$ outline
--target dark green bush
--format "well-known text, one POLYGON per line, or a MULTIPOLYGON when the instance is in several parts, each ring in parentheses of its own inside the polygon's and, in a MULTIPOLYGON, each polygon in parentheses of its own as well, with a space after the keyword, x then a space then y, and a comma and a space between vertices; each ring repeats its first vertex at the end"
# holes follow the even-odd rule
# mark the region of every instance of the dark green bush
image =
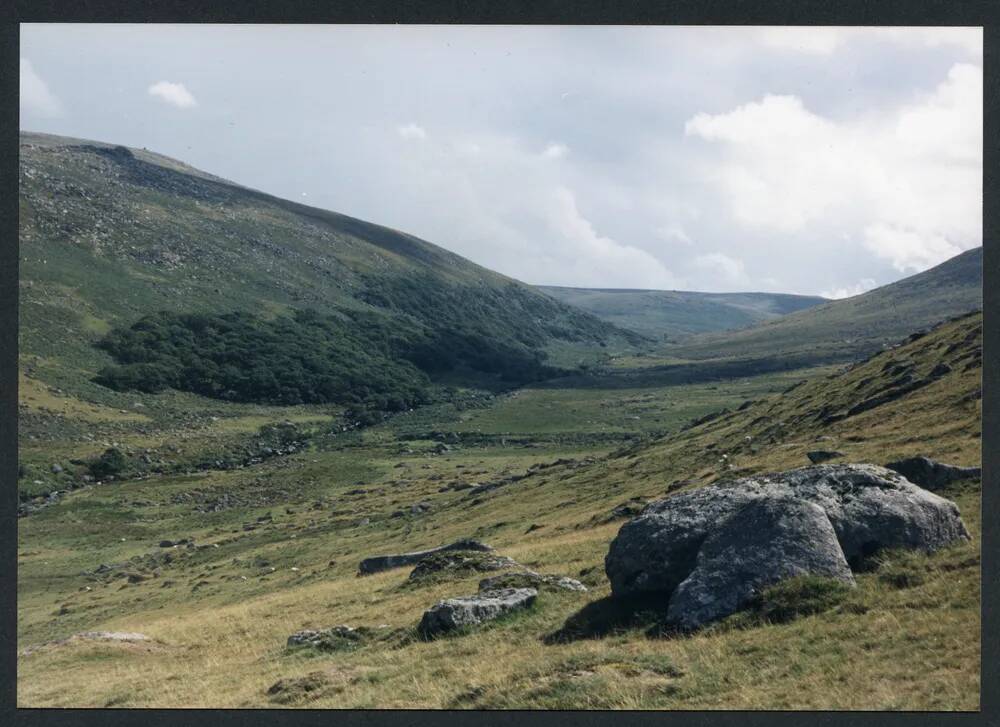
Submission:
POLYGON ((128 461, 126 457, 119 449, 113 447, 109 448, 96 459, 89 464, 89 468, 91 475, 98 479, 105 479, 112 476, 119 477, 127 471, 128 467, 128 461))
MULTIPOLYGON (((470 317, 471 324, 448 325, 445 319, 430 327, 406 316, 392 318, 377 313, 353 311, 336 316, 301 309, 291 316, 265 320, 245 312, 209 315, 162 312, 144 317, 128 328, 116 328, 96 345, 112 354, 118 365, 102 369, 95 381, 116 390, 137 390, 153 393, 173 388, 227 400, 288 405, 332 402, 355 406, 351 412, 357 422, 376 423, 384 412, 399 412, 429 400, 429 376, 467 369, 517 383, 549 377, 559 372, 543 364, 543 354, 530 346, 540 343, 540 335, 505 336, 485 326, 485 313, 470 317)), ((458 317, 462 305, 480 309, 483 303, 460 298, 445 312, 458 317)))

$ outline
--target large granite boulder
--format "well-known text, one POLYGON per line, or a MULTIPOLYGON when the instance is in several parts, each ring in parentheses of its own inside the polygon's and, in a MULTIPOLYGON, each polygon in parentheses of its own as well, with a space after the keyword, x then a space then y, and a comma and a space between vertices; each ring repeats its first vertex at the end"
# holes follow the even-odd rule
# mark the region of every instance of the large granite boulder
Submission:
POLYGON ((854 585, 854 579, 831 524, 824 511, 815 504, 790 498, 760 498, 747 504, 705 539, 698 553, 694 569, 676 589, 669 601, 667 615, 668 621, 685 630, 693 629, 738 611, 763 589, 787 578, 809 575, 827 577, 854 585))
POLYGON ((910 481, 928 490, 937 491, 957 480, 972 478, 981 476, 981 468, 975 467, 964 467, 946 464, 922 456, 918 456, 890 462, 886 467, 901 474, 910 481))
POLYGON ((359 575, 367 575, 395 568, 414 564, 433 554, 453 550, 488 552, 494 550, 491 546, 472 539, 464 539, 439 547, 422 551, 369 557, 360 562, 358 571, 359 575))
POLYGON ((453 631, 461 628, 475 626, 494 619, 513 611, 529 607, 533 604, 537 596, 537 590, 532 588, 510 588, 493 591, 488 591, 472 596, 445 599, 439 602, 425 612, 418 627, 420 634, 426 638, 453 631))
POLYGON ((794 575, 821 575, 843 580, 870 555, 887 548, 917 549, 929 552, 969 536, 955 504, 911 483, 895 471, 866 463, 813 466, 769 475, 741 479, 675 495, 650 504, 640 516, 623 525, 610 547, 604 563, 614 597, 662 593, 672 621, 687 629, 735 610, 757 589, 794 575), (831 532, 840 552, 838 558, 832 552, 831 532))

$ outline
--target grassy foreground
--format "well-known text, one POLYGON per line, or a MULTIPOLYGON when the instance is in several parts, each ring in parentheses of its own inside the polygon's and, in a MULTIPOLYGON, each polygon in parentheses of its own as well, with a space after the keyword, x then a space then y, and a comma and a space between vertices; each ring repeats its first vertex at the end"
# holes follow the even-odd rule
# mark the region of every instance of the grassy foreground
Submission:
MULTIPOLYGON (((825 605, 825 610, 783 623, 758 623, 738 616, 691 637, 656 637, 654 615, 609 603, 602 558, 622 522, 610 514, 614 507, 735 476, 802 466, 810 449, 837 449, 846 461, 877 462, 919 453, 957 464, 974 465, 980 458, 981 317, 973 315, 852 367, 767 375, 744 383, 684 384, 636 389, 529 389, 466 409, 417 411, 360 433, 317 438, 306 451, 227 471, 177 473, 80 489, 19 521, 18 706, 447 708, 832 709, 976 710, 979 705, 980 623, 980 484, 968 480, 941 494, 957 501, 973 539, 935 554, 891 553, 858 579, 858 588, 825 605), (591 588, 587 593, 541 593, 535 608, 468 634, 423 643, 412 632, 422 612, 440 598, 475 593, 478 576, 407 585, 405 568, 359 579, 356 564, 364 556, 436 545, 475 536, 532 569, 577 577, 591 588), (296 630, 341 624, 372 627, 378 635, 355 650, 323 654, 285 651, 285 638, 296 630), (898 380, 901 369, 925 384, 879 406, 838 418, 898 380), (93 630, 142 632, 149 642, 113 643, 73 636, 93 630), (501 487, 474 496, 451 485, 504 481, 501 487), (681 423, 722 407, 732 412, 682 430, 681 423), (193 538, 198 547, 159 548, 163 539, 193 538), (576 627, 570 637, 551 639, 568 621, 576 627), (942 361, 950 371, 935 378, 929 374, 942 361), (117 567, 95 574, 101 563, 117 567), (281 679, 285 689, 267 693, 281 679)), ((223 408, 217 421, 177 422, 156 412, 152 395, 141 400, 153 424, 70 397, 65 408, 89 416, 125 440, 147 426, 169 441, 179 432, 216 431, 221 438, 252 430, 242 417, 322 416, 310 408, 223 408)), ((27 449, 40 467, 46 429, 27 449)), ((26 415, 52 405, 23 401, 26 415)))

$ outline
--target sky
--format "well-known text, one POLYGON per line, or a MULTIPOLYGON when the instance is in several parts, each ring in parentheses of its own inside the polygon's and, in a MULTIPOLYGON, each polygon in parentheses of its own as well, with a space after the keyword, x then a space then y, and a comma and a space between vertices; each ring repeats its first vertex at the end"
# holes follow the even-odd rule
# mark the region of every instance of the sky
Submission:
POLYGON ((584 287, 783 292, 844 297, 914 274, 982 243, 982 31, 978 28, 778 28, 750 27, 103 25, 21 25, 20 128, 146 148, 256 189, 403 230, 527 283, 584 287))

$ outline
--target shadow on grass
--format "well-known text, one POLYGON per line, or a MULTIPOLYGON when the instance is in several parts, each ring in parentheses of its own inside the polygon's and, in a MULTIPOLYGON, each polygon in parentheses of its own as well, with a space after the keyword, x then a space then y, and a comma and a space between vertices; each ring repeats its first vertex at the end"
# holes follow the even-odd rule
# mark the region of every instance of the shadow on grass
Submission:
POLYGON ((561 628, 544 636, 541 641, 546 644, 557 644, 586 639, 595 639, 631 630, 644 629, 649 638, 658 638, 672 635, 677 632, 666 622, 666 595, 657 593, 621 598, 606 597, 589 603, 567 619, 561 628))

